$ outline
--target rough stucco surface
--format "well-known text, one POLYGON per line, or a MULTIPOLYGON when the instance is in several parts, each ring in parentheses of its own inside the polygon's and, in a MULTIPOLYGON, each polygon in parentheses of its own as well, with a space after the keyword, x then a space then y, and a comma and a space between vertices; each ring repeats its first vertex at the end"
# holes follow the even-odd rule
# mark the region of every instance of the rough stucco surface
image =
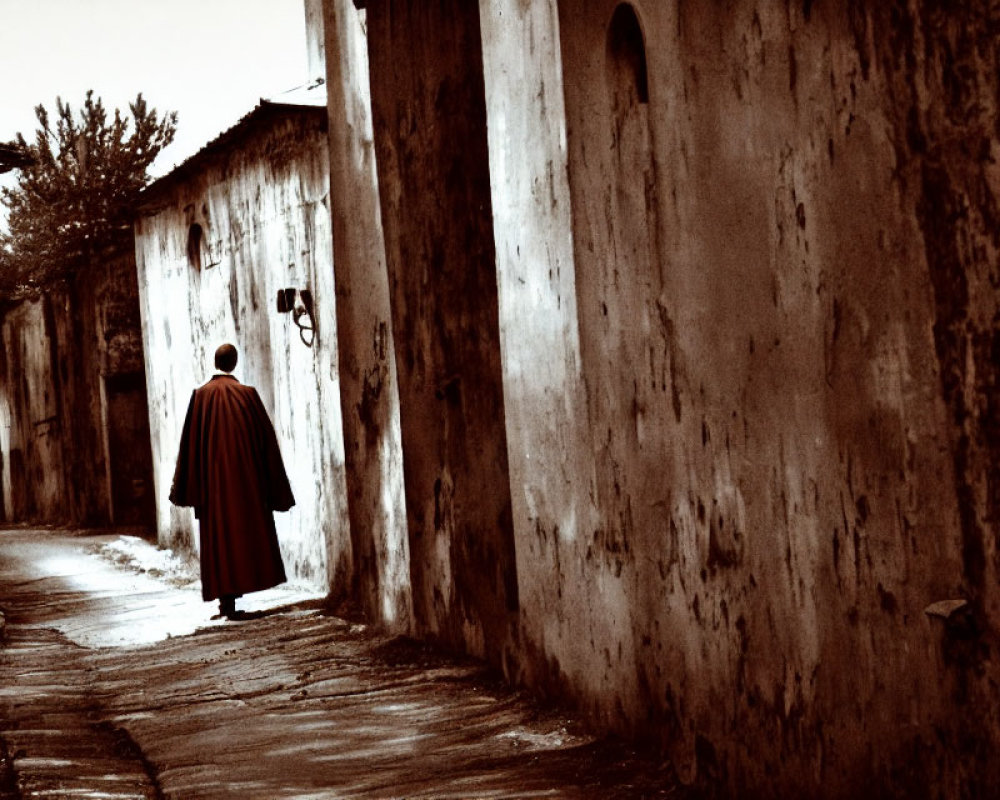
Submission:
POLYGON ((507 650, 518 608, 499 349, 499 330, 478 7, 458 0, 429 5, 410 0, 372 4, 367 13, 374 127, 399 388, 413 612, 416 631, 500 662, 507 650))
POLYGON ((501 661, 511 677, 576 702, 599 723, 665 749, 684 779, 729 797, 988 797, 1000 779, 996 671, 999 550, 998 313, 998 32, 991 4, 732 3, 479 0, 480 31, 466 14, 408 3, 369 0, 368 11, 376 138, 400 385, 416 617, 428 619, 425 597, 448 597, 462 563, 451 556, 458 540, 504 533, 484 515, 450 537, 431 530, 427 483, 441 464, 474 466, 472 452, 500 441, 477 428, 443 448, 431 439, 443 419, 421 379, 461 387, 462 397, 493 390, 492 380, 440 345, 471 316, 439 282, 456 250, 479 303, 478 358, 500 358, 503 395, 489 410, 503 419, 520 626, 512 650, 467 626, 451 639, 501 661), (478 261, 491 246, 496 266, 497 340, 485 309, 493 302, 478 261), (947 621, 924 613, 929 604, 956 597, 970 606, 947 621), (485 128, 477 123, 479 81, 484 78, 485 128))
POLYGON ((257 388, 272 418, 297 503, 290 512, 275 515, 282 555, 291 578, 330 588, 350 580, 351 558, 344 484, 344 457, 340 408, 329 207, 329 179, 324 111, 310 108, 273 112, 248 124, 243 134, 201 162, 199 168, 157 188, 136 224, 136 244, 152 432, 159 537, 161 542, 196 550, 197 540, 192 511, 173 507, 168 499, 182 423, 192 390, 211 376, 213 352, 223 341, 232 341, 241 353, 235 376, 257 388), (314 299, 316 331, 312 347, 305 346, 290 314, 279 314, 275 303, 279 288, 310 289, 314 299), (188 251, 190 225, 201 225, 200 270, 190 262, 188 251))
POLYGON ((866 14, 852 3, 851 28, 859 44, 863 77, 885 81, 885 95, 896 98, 891 117, 899 183, 910 208, 915 208, 933 294, 933 334, 946 412, 945 432, 954 469, 960 527, 963 591, 973 604, 973 616, 962 637, 946 641, 945 657, 955 681, 952 699, 964 723, 947 742, 961 747, 969 795, 994 793, 1000 777, 996 754, 1000 721, 996 702, 998 629, 1000 609, 1000 556, 997 533, 1000 522, 1000 500, 996 488, 1000 480, 1000 409, 997 404, 1000 360, 1000 305, 998 301, 1000 238, 1000 172, 997 167, 1000 145, 1000 21, 995 3, 973 2, 957 6, 893 3, 866 14))
POLYGON ((409 553, 404 495, 399 400, 384 243, 379 206, 368 75, 367 44, 361 15, 350 0, 331 0, 324 5, 327 79, 334 262, 338 309, 337 321, 346 464, 346 482, 354 567, 351 597, 369 617, 389 630, 409 634, 412 622, 409 553))
POLYGON ((574 258, 547 250, 523 266, 498 244, 507 418, 514 503, 523 626, 523 678, 573 697, 607 725, 662 742, 685 776, 755 796, 803 793, 847 797, 875 784, 894 796, 981 796, 996 769, 984 755, 996 746, 997 724, 987 698, 996 596, 990 482, 995 300, 978 301, 996 268, 994 177, 988 156, 995 140, 995 49, 981 11, 950 22, 944 12, 837 10, 832 7, 636 3, 647 48, 649 105, 623 107, 608 30, 615 2, 561 4, 558 26, 539 4, 482 3, 488 75, 498 74, 490 107, 492 180, 499 243, 509 221, 563 234, 561 171, 568 169, 574 258), (531 458, 528 443, 551 443, 553 428, 588 439, 589 457, 563 467, 564 489, 553 488, 553 455, 531 458), (931 601, 962 596, 976 600, 979 638, 969 641, 922 612, 931 601), (565 92, 567 153, 556 134, 537 136, 565 92), (538 400, 536 390, 562 379, 566 413, 538 400), (587 521, 589 488, 598 513, 591 527, 565 522, 570 504, 587 521), (576 370, 586 385, 587 415, 577 413, 576 370), (507 87, 505 73, 522 69, 531 86, 507 87), (572 275, 543 284, 554 264, 572 275), (549 185, 550 198, 528 195, 524 188, 549 185), (576 288, 576 307, 561 304, 566 287, 576 288), (538 380, 520 376, 534 354, 538 380), (550 52, 558 40, 564 87, 550 52), (566 336, 556 348, 547 337, 561 326, 566 336), (529 501, 544 486, 545 504, 529 501))
POLYGON ((494 232, 497 244, 497 274, 512 507, 515 524, 518 585, 521 604, 521 654, 509 667, 515 679, 543 687, 556 694, 581 696, 573 686, 597 693, 615 690, 612 675, 593 673, 593 651, 615 638, 616 615, 582 617, 579 611, 595 601, 618 605, 624 612, 626 603, 618 587, 591 573, 574 544, 597 528, 597 506, 592 495, 596 477, 591 463, 587 411, 578 328, 559 39, 555 4, 483 0, 481 7, 494 232))

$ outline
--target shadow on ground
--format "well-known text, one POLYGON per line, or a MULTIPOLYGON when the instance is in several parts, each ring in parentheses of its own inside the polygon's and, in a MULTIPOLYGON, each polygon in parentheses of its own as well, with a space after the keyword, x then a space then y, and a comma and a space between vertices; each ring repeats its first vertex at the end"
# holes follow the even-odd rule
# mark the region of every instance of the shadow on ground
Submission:
POLYGON ((597 738, 560 709, 543 708, 505 686, 478 661, 448 655, 410 639, 379 635, 362 624, 331 615, 320 597, 278 593, 248 610, 243 621, 211 621, 215 605, 201 603, 198 585, 154 576, 108 558, 110 538, 20 530, 0 532, 0 590, 8 617, 8 641, 0 655, 0 707, 0 800, 16 797, 14 786, 26 797, 240 798, 244 800, 290 798, 686 798, 668 765, 641 756, 617 740, 597 738), (134 630, 136 626, 166 632, 154 642, 134 630))

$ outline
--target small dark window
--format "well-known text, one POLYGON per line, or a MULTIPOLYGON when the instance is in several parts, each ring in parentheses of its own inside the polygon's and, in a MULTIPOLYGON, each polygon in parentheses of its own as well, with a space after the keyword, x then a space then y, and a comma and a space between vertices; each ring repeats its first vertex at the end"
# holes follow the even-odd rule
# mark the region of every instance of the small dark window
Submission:
POLYGON ((202 266, 201 251, 201 245, 203 232, 202 228, 199 224, 195 223, 190 226, 187 245, 187 253, 190 265, 197 270, 201 270, 202 266))
POLYGON ((635 91, 635 99, 642 104, 649 103, 648 79, 646 55, 643 33, 634 8, 628 3, 622 3, 615 10, 610 23, 608 33, 608 45, 609 67, 616 75, 616 84, 623 80, 635 91))

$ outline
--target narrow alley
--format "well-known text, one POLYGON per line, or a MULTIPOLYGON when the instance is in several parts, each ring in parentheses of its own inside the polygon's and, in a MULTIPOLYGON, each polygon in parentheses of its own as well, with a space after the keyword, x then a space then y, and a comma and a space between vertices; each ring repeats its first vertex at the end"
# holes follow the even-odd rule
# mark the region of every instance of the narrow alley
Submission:
POLYGON ((682 796, 663 767, 644 761, 617 743, 596 739, 565 715, 540 709, 493 678, 478 662, 447 658, 409 640, 373 634, 365 627, 328 614, 316 593, 286 586, 241 600, 245 621, 214 620, 215 604, 201 602, 196 571, 175 556, 133 536, 19 528, 0 531, 0 594, 5 621, 0 673, 0 798, 262 798, 653 798, 682 796))
POLYGON ((1000 792, 1000 1, 664 2, 652 0, 212 0, 0 3, 0 67, 9 77, 0 110, 0 798, 695 798, 702 800, 998 800, 1000 792))

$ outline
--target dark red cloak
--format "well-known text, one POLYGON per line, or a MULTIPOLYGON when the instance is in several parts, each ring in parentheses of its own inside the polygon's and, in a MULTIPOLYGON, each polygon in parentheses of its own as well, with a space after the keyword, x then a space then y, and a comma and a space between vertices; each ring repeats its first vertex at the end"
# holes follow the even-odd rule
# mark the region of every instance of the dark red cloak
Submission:
POLYGON ((269 588, 286 581, 273 521, 273 511, 287 511, 295 502, 282 461, 274 429, 256 390, 227 375, 218 375, 193 392, 184 424, 170 499, 175 505, 194 507, 200 530, 200 555, 203 598, 208 601, 225 594, 238 595, 269 588))

